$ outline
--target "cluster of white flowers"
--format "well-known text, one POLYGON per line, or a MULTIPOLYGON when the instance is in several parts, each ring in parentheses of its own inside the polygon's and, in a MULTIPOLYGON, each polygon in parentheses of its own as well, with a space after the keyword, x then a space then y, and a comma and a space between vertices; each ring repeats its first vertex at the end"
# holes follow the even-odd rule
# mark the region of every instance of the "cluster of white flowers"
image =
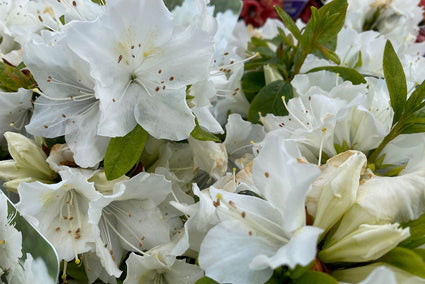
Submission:
MULTIPOLYGON (((11 159, 0 161, 0 175, 5 191, 17 198, 17 210, 53 244, 61 263, 62 281, 84 281, 66 269, 72 261, 90 283, 100 280, 106 283, 173 283, 231 283, 250 284, 295 282, 308 274, 308 270, 320 271, 327 283, 425 283, 424 241, 406 251, 398 245, 414 234, 404 223, 420 218, 425 212, 425 130, 391 136, 400 114, 395 105, 383 60, 390 41, 397 54, 407 82, 408 96, 420 88, 425 78, 425 43, 415 43, 423 13, 418 0, 386 0, 349 1, 344 27, 337 33, 333 54, 340 59, 339 64, 315 52, 295 55, 305 60, 293 77, 276 67, 276 62, 258 59, 267 53, 280 54, 285 52, 284 44, 301 46, 295 30, 307 30, 309 26, 297 21, 294 27, 269 19, 263 27, 256 29, 245 25, 232 10, 218 11, 214 1, 188 0, 170 10, 161 0, 116 0, 96 3, 90 0, 0 0, 0 53, 6 67, 0 70, 0 124, 2 155, 11 159), (251 120, 255 100, 246 91, 258 83, 243 79, 257 59, 258 67, 255 71, 264 86, 285 81, 293 91, 289 98, 274 96, 273 104, 285 109, 285 115, 278 112, 260 113, 258 121, 251 120), (144 148, 125 171, 111 179, 107 159, 115 155, 113 167, 120 168, 119 160, 142 144, 144 148), (35 84, 10 90, 4 74, 9 67, 35 84), (390 262, 398 251, 416 255, 418 269, 390 262), (363 77, 362 83, 357 83, 331 68, 343 68, 363 77), (121 139, 138 135, 138 130, 144 138, 120 144, 121 139), (288 41, 276 42, 280 35, 288 41)), ((30 283, 41 265, 29 255, 22 262, 21 235, 11 224, 5 199, 0 194, 0 283, 30 283)))

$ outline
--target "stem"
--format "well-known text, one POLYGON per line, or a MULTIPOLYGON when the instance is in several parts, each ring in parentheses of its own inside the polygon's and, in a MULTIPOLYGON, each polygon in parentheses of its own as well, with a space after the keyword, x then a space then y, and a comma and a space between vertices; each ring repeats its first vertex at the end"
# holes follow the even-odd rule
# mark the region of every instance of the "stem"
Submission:
POLYGON ((388 143, 398 136, 401 132, 404 123, 403 122, 404 118, 402 116, 400 119, 394 126, 391 130, 389 134, 385 137, 379 145, 374 151, 368 158, 369 162, 372 163, 377 159, 379 155, 388 143))
POLYGON ((289 82, 299 73, 302 66, 308 54, 310 53, 311 47, 310 47, 306 49, 308 50, 302 50, 302 53, 301 58, 298 64, 295 68, 294 71, 290 77, 289 82))

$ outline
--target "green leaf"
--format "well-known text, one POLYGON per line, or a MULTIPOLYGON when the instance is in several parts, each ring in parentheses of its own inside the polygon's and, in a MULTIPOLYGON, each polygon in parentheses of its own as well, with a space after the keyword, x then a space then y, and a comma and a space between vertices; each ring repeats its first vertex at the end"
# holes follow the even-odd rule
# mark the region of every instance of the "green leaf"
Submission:
POLYGON ((252 102, 250 107, 248 116, 248 120, 253 123, 259 123, 259 113, 265 116, 268 112, 278 116, 283 116, 289 114, 285 107, 282 101, 282 96, 287 100, 293 97, 293 93, 292 86, 288 83, 282 80, 272 82, 271 84, 265 86, 257 95, 252 102))
POLYGON ((279 27, 277 27, 279 34, 283 42, 287 45, 291 47, 294 47, 294 44, 292 36, 288 35, 285 34, 284 30, 283 30, 279 27))
POLYGON ((302 43, 304 48, 312 44, 316 44, 317 43, 323 45, 337 37, 338 33, 342 28, 344 24, 346 14, 346 10, 348 5, 346 0, 335 0, 325 5, 318 10, 313 7, 311 8, 312 12, 312 16, 306 26, 305 31, 303 35, 302 43))
POLYGON ((201 278, 196 281, 195 284, 217 284, 219 283, 210 278, 206 276, 205 276, 201 278))
POLYGON ((403 120, 403 127, 401 133, 404 134, 408 134, 425 132, 425 107, 422 107, 422 108, 414 112, 407 115, 407 119, 403 120))
POLYGON ((386 176, 391 177, 398 176, 403 169, 407 166, 407 162, 406 164, 404 164, 400 166, 391 168, 391 169, 384 174, 386 176))
POLYGON ((408 100, 407 99, 405 110, 406 108, 406 112, 412 112, 416 111, 420 109, 423 101, 425 98, 425 80, 424 82, 415 88, 408 100))
POLYGON ((410 237, 405 240, 399 244, 400 247, 409 248, 411 249, 416 248, 420 246, 425 243, 425 214, 422 214, 418 219, 407 222, 402 223, 400 226, 403 228, 409 227, 410 231, 410 237))
POLYGON ((341 61, 338 55, 332 50, 323 45, 319 44, 315 44, 316 48, 324 55, 329 59, 335 63, 335 64, 339 65, 341 62, 341 61))
POLYGON ((254 51, 259 53, 262 57, 271 58, 275 56, 275 52, 273 51, 268 47, 261 46, 256 48, 255 47, 254 51))
POLYGON ((286 27, 299 42, 303 41, 302 40, 302 36, 301 33, 299 29, 296 25, 294 21, 292 19, 281 7, 277 6, 275 6, 276 11, 284 23, 286 27))
POLYGON ((267 41, 264 40, 257 37, 251 37, 251 42, 254 46, 259 47, 269 47, 267 41))
POLYGON ((0 88, 1 88, 7 91, 11 91, 15 92, 20 88, 33 89, 36 85, 35 81, 33 80, 31 76, 27 75, 14 67, 7 64, 3 62, 0 62, 0 88))
POLYGON ((254 98, 257 93, 265 86, 265 81, 264 72, 262 71, 253 71, 245 73, 245 74, 242 79, 241 86, 242 89, 245 95, 249 102, 251 102, 254 98))
POLYGON ((406 248, 400 247, 396 247, 378 260, 384 262, 401 269, 419 277, 425 278, 425 263, 421 256, 417 254, 412 250, 406 248))
POLYGON ((297 266, 294 269, 290 270, 287 272, 290 278, 293 279, 297 279, 301 277, 308 271, 309 271, 314 264, 314 261, 311 262, 311 263, 306 266, 295 265, 297 266))
POLYGON ((149 135, 139 124, 129 133, 123 137, 118 137, 112 138, 110 142, 106 151, 104 162, 105 173, 108 180, 112 180, 120 177, 127 173, 138 161, 142 153, 147 139, 149 135))
POLYGON ((336 143, 334 143, 334 147, 337 153, 337 154, 342 153, 346 151, 350 150, 350 148, 347 142, 344 140, 342 144, 343 145, 340 145, 336 143))
POLYGON ((319 67, 311 69, 306 73, 311 73, 320 71, 324 70, 332 72, 339 74, 339 76, 345 80, 351 81, 355 85, 359 84, 366 83, 366 81, 364 77, 359 72, 354 69, 346 67, 340 66, 322 66, 324 67, 319 67))
POLYGON ((409 134, 420 133, 425 132, 425 124, 423 123, 415 123, 417 124, 412 124, 405 127, 404 127, 402 132, 400 133, 403 134, 409 134))
POLYGON ((424 262, 425 260, 425 249, 419 248, 415 249, 413 249, 414 252, 421 257, 424 262))
POLYGON ((214 16, 215 16, 220 12, 224 13, 227 10, 231 10, 235 15, 239 15, 241 11, 242 7, 242 1, 240 0, 211 0, 209 5, 211 6, 215 6, 214 12, 214 16))
POLYGON ((317 40, 319 44, 324 44, 335 38, 344 25, 345 20, 346 12, 348 5, 346 0, 337 0, 330 2, 319 9, 319 16, 320 26, 318 26, 316 31, 318 34, 318 40, 317 40))
POLYGON ((309 284, 313 283, 318 284, 337 284, 338 282, 337 280, 328 274, 322 272, 312 271, 306 271, 301 277, 297 278, 295 282, 293 283, 300 284, 309 284))
POLYGON ((407 87, 405 75, 402 65, 390 41, 388 39, 385 46, 384 54, 383 65, 384 74, 390 96, 391 105, 394 111, 393 125, 398 122, 404 110, 406 102, 407 94, 407 87))
POLYGON ((208 141, 221 142, 221 140, 216 136, 204 130, 200 127, 198 122, 196 118, 195 121, 196 125, 195 127, 192 131, 190 135, 194 138, 201 141, 208 141))

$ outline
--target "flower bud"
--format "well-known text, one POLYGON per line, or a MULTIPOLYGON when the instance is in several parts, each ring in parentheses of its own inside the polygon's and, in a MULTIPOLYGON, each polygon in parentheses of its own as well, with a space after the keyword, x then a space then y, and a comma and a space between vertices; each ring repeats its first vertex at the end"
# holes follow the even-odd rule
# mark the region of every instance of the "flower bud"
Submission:
POLYGON ((363 224, 355 231, 335 243, 325 243, 324 248, 318 255, 319 259, 324 263, 339 262, 363 262, 375 260, 382 256, 398 245, 402 241, 410 236, 409 228, 402 229, 397 227, 400 225, 396 223, 395 224, 377 225, 373 225, 363 224))

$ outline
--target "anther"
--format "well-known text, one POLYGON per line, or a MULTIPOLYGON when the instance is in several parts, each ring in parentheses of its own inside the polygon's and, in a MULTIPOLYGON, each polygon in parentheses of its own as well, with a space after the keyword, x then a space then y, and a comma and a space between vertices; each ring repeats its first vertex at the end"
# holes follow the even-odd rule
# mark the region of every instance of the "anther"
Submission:
POLYGON ((122 55, 119 55, 118 59, 118 63, 120 63, 123 57, 122 55))

